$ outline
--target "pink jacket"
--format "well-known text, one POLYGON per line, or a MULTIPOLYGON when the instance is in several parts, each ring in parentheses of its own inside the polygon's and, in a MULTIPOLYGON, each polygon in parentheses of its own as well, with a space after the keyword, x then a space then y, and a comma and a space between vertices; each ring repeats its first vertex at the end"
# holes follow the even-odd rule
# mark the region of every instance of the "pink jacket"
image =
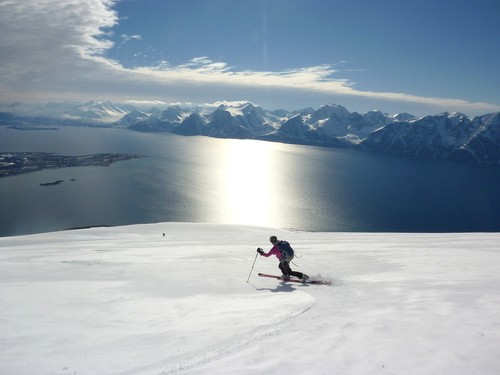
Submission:
POLYGON ((261 254, 264 255, 262 256, 268 257, 272 255, 274 255, 280 260, 282 260, 282 254, 277 244, 276 243, 269 251, 269 252, 261 254))

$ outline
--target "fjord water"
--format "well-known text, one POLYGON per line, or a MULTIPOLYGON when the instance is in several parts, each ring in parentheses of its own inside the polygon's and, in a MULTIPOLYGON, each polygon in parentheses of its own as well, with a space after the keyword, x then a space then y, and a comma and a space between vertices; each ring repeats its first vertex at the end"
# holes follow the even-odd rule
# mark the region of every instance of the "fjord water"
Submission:
POLYGON ((120 225, 166 221, 247 224, 316 231, 455 232, 500 230, 500 168, 463 163, 425 160, 365 153, 353 150, 312 147, 248 140, 217 139, 205 137, 186 137, 163 133, 140 133, 127 130, 75 127, 62 127, 58 130, 22 131, 0 127, 0 152, 38 151, 74 155, 101 153, 125 153, 142 154, 143 158, 115 163, 108 167, 81 167, 47 170, 0 179, 0 236, 5 236, 101 225, 120 225), (40 183, 64 180, 63 184, 40 187, 40 183))

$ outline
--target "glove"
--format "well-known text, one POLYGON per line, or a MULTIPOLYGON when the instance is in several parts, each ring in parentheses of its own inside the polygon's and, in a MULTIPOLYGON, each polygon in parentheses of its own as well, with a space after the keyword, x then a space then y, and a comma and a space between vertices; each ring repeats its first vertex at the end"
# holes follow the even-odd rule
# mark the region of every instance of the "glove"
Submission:
POLYGON ((264 253, 263 248, 262 250, 259 246, 259 248, 257 248, 257 252, 261 255, 265 254, 264 253))

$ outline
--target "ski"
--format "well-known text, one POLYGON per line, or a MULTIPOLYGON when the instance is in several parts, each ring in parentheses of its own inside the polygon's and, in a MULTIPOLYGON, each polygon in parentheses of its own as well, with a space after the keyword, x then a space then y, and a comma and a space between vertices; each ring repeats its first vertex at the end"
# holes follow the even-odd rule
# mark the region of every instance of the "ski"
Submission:
POLYGON ((299 279, 295 278, 292 277, 286 280, 281 276, 266 274, 262 273, 258 273, 258 276, 263 277, 273 278, 279 280, 281 280, 287 282, 291 282, 307 284, 324 285, 330 285, 332 281, 326 280, 311 280, 303 281, 299 279))

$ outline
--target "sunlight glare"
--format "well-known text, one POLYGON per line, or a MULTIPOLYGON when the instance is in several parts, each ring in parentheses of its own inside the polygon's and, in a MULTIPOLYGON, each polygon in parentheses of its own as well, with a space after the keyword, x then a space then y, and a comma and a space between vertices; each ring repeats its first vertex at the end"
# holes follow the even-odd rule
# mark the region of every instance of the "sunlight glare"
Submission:
POLYGON ((273 212, 269 212, 272 205, 274 191, 272 179, 273 161, 273 144, 260 141, 244 140, 230 143, 226 149, 223 181, 225 194, 224 214, 226 221, 235 224, 266 225, 272 221, 273 212))

